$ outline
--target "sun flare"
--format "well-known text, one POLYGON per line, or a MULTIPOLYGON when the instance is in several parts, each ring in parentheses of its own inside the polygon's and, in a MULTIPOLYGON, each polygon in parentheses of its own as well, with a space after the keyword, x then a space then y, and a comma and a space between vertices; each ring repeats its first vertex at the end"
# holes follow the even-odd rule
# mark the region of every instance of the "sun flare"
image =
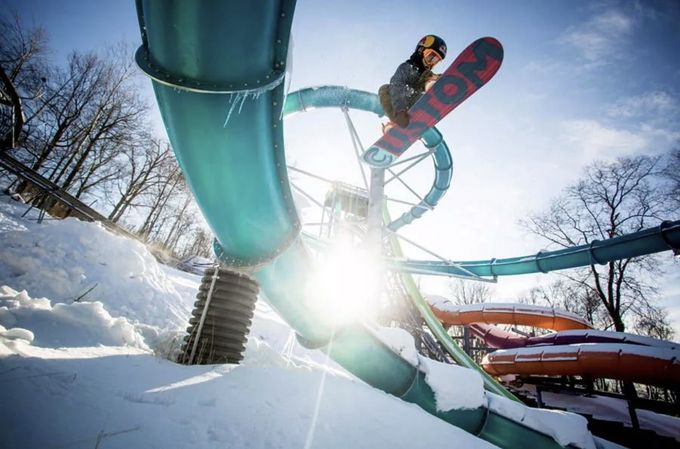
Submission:
POLYGON ((318 258, 315 270, 310 275, 306 290, 306 297, 310 307, 317 314, 319 318, 331 324, 342 325, 357 321, 371 320, 375 315, 380 292, 381 269, 379 259, 368 251, 360 247, 346 243, 339 243, 318 258))

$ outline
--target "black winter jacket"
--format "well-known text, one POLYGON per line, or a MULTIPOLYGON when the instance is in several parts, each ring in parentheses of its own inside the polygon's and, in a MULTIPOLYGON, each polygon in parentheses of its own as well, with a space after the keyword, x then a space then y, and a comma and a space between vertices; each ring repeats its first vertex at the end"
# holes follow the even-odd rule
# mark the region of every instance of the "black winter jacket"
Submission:
POLYGON ((409 59, 398 66, 389 83, 389 90, 393 111, 398 112, 404 110, 408 110, 420 97, 424 92, 425 82, 433 73, 424 67, 421 54, 414 52, 409 59))

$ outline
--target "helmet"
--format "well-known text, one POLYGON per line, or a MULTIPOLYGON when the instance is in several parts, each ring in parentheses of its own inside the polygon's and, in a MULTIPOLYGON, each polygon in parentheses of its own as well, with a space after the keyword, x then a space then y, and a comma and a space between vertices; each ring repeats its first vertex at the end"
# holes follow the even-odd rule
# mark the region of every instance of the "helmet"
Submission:
POLYGON ((435 35, 425 35, 418 43, 416 49, 417 52, 422 53, 426 49, 431 49, 435 51, 443 60, 446 55, 447 49, 445 41, 441 38, 435 35))

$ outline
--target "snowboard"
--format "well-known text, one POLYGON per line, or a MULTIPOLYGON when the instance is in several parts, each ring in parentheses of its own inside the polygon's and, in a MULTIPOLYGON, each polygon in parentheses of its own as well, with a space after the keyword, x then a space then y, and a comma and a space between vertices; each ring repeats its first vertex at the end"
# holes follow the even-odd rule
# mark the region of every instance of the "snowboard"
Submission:
POLYGON ((372 167, 383 168, 390 166, 415 142, 430 128, 436 124, 465 100, 487 83, 499 69, 503 58, 503 47, 499 41, 491 37, 483 37, 470 44, 451 64, 434 84, 409 110, 410 122, 408 127, 404 128, 395 125, 362 154, 362 160, 372 167))

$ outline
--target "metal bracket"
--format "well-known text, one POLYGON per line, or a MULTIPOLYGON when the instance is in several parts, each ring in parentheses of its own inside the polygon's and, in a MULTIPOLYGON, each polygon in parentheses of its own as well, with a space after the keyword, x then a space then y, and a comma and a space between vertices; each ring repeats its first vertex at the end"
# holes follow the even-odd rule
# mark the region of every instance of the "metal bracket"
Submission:
POLYGON ((589 248, 588 248, 591 265, 594 265, 593 262, 597 263, 598 265, 602 265, 606 264, 596 258, 594 251, 594 246, 599 243, 600 243, 600 240, 594 240, 589 244, 589 248))
POLYGON ((148 76, 159 83, 175 88, 198 93, 219 94, 259 92, 271 90, 275 88, 282 83, 285 77, 285 72, 280 70, 272 70, 268 73, 253 77, 253 79, 246 81, 229 82, 219 83, 202 81, 195 79, 178 76, 169 73, 165 70, 157 66, 152 62, 148 49, 144 46, 140 46, 135 54, 135 60, 140 69, 148 76))
POLYGON ((674 228, 673 222, 669 221, 663 221, 659 227, 659 232, 660 236, 664 242, 673 252, 675 256, 680 255, 680 247, 674 246, 666 234, 670 229, 674 228))

